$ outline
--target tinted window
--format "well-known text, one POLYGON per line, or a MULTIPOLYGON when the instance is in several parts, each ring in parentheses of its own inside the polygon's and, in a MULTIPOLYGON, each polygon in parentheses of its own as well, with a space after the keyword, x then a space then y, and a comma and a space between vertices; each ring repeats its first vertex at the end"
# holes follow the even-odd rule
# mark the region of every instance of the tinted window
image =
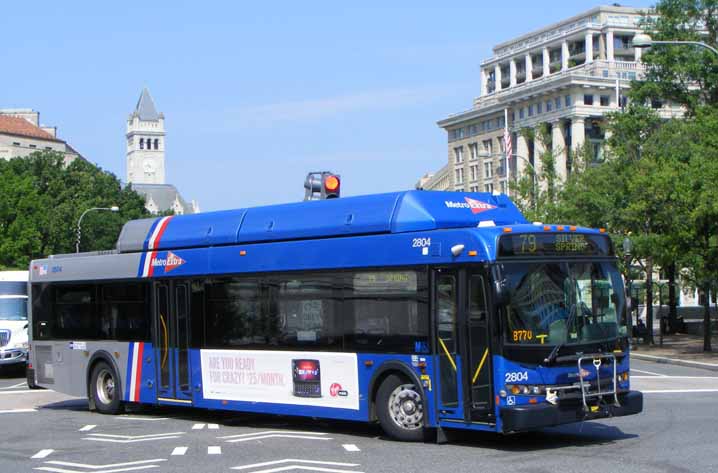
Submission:
POLYGON ((256 280, 236 278, 227 278, 212 281, 207 287, 206 324, 206 344, 211 347, 220 347, 229 346, 242 347, 261 346, 267 344, 272 335, 267 329, 268 314, 266 308, 262 304, 260 283, 256 280))
POLYGON ((138 283, 125 283, 123 284, 113 284, 101 286, 102 296, 100 307, 100 314, 101 320, 99 338, 114 339, 125 341, 140 340, 150 340, 150 306, 147 291, 147 285, 138 283))
POLYGON ((33 334, 35 339, 111 340, 150 340, 150 314, 147 285, 143 283, 113 283, 100 285, 89 284, 52 286, 36 284, 32 286, 33 334))
POLYGON ((96 339, 100 333, 100 324, 96 312, 96 302, 95 285, 77 285, 75 286, 61 286, 55 287, 53 312, 54 318, 54 326, 52 330, 52 338, 69 339, 96 339))
POLYGON ((346 351, 404 353, 428 350, 428 303, 426 274, 415 271, 372 271, 352 273, 350 277, 347 301, 347 312, 345 346, 346 351))
POLYGON ((339 308, 338 289, 334 289, 338 278, 319 275, 306 275, 295 277, 288 277, 275 280, 270 293, 272 313, 276 310, 277 318, 273 317, 271 322, 277 324, 277 342, 280 346, 296 348, 342 350, 342 330, 339 316, 341 312, 339 308))

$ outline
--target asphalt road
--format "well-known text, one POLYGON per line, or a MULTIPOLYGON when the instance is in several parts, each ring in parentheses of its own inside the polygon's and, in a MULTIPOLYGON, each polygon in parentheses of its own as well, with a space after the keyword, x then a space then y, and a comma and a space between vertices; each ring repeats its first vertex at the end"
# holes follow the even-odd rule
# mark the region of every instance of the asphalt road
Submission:
POLYGON ((111 473, 128 471, 273 473, 283 471, 312 471, 329 473, 386 472, 470 472, 481 471, 518 473, 579 472, 583 473, 618 472, 718 472, 718 435, 718 377, 715 372, 633 360, 632 386, 645 392, 644 413, 635 416, 576 424, 509 436, 456 432, 447 445, 398 443, 384 438, 379 427, 363 424, 179 409, 142 408, 122 416, 106 416, 87 412, 87 402, 44 390, 28 390, 21 373, 0 374, 0 473, 42 471, 111 473))

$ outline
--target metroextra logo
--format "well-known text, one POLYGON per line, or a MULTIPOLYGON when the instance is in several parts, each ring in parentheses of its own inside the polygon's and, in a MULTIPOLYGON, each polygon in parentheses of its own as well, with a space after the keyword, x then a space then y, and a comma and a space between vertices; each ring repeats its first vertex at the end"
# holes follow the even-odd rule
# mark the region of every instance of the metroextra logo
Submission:
POLYGON ((157 268, 161 267, 164 268, 164 272, 165 274, 186 263, 186 261, 173 253, 168 251, 166 258, 155 257, 152 259, 151 264, 153 268, 157 268))
POLYGON ((491 204, 466 197, 464 197, 465 202, 445 201, 445 206, 448 208, 466 208, 471 209, 472 213, 477 214, 489 210, 495 209, 497 207, 491 204))

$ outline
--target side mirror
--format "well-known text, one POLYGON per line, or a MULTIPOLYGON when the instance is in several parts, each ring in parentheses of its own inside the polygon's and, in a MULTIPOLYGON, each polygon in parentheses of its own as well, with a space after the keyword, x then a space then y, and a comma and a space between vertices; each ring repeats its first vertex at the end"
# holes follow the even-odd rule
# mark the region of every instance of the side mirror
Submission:
POLYGON ((496 279, 494 283, 495 301, 495 305, 500 306, 507 304, 510 300, 508 287, 507 283, 505 279, 496 279))

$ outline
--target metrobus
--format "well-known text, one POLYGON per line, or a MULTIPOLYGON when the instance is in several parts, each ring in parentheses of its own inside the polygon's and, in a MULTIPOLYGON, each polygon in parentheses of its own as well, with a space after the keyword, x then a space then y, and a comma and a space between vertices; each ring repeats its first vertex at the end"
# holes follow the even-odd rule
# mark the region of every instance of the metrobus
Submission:
POLYGON ((0 369, 25 365, 27 358, 29 344, 28 331, 27 301, 28 297, 28 271, 0 271, 0 369))
POLYGON ((105 414, 119 413, 127 402, 377 422, 390 437, 401 440, 419 440, 434 428, 442 438, 444 427, 510 433, 573 422, 642 412, 642 393, 630 390, 625 292, 610 239, 603 230, 529 223, 507 196, 484 193, 410 191, 130 221, 123 228, 113 251, 53 256, 30 263, 33 377, 38 385, 89 399, 90 408, 105 414))

